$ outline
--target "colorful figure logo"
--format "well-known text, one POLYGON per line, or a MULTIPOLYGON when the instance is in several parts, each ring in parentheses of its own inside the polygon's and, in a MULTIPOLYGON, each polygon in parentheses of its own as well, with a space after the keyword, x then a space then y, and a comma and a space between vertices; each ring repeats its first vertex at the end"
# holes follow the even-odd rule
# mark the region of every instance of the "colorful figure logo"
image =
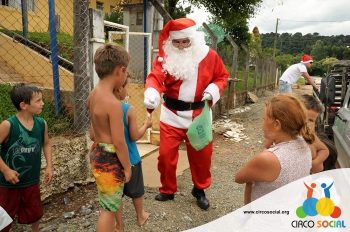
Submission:
POLYGON ((333 186, 334 182, 332 182, 328 187, 326 183, 322 183, 321 186, 323 189, 325 197, 319 199, 312 197, 314 188, 316 188, 316 183, 312 183, 309 187, 305 182, 304 184, 306 187, 308 191, 307 192, 307 199, 304 201, 302 206, 298 207, 296 211, 296 215, 300 218, 304 218, 307 216, 315 216, 319 214, 319 215, 326 216, 330 216, 333 218, 338 218, 341 214, 341 210, 337 205, 336 207, 334 203, 330 198, 330 188, 333 186))

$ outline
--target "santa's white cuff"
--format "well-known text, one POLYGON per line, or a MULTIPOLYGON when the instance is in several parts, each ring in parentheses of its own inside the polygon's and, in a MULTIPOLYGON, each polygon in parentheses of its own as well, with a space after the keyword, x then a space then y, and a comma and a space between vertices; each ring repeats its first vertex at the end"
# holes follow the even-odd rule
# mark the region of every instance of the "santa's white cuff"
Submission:
POLYGON ((220 93, 219 89, 217 85, 213 83, 209 84, 207 88, 203 91, 209 93, 210 93, 213 99, 212 101, 213 105, 220 99, 220 93))

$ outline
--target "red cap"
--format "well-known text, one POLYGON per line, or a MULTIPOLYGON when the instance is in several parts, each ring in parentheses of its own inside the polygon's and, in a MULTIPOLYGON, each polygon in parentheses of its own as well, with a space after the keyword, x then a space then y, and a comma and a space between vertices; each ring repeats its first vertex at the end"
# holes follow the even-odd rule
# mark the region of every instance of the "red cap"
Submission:
POLYGON ((165 41, 170 37, 172 38, 170 39, 180 39, 190 37, 194 34, 195 30, 195 26, 196 24, 194 20, 187 18, 181 18, 174 20, 170 20, 163 28, 160 34, 159 39, 159 54, 158 61, 162 62, 164 57, 164 53, 163 46, 165 41))
POLYGON ((301 58, 301 62, 305 64, 313 62, 313 60, 311 56, 306 54, 304 54, 301 58))

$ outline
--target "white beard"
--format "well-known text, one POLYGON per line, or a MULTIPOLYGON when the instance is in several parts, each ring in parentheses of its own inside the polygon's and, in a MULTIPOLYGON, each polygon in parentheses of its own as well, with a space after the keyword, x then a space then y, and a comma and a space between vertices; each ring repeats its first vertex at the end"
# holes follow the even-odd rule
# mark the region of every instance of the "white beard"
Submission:
POLYGON ((188 80, 195 77, 198 72, 198 65, 199 61, 198 56, 199 51, 205 46, 204 38, 203 36, 203 41, 197 38, 201 38, 199 35, 196 39, 191 38, 191 46, 187 48, 181 50, 177 48, 172 45, 171 39, 167 40, 164 45, 164 51, 166 55, 164 61, 163 65, 163 69, 177 80, 188 80))

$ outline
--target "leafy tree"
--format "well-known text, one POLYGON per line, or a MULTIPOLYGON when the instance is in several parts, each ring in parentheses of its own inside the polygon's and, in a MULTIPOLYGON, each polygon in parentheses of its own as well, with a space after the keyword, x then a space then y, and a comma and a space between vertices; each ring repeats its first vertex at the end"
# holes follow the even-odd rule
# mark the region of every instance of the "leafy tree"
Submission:
POLYGON ((289 66, 295 63, 301 62, 300 61, 300 56, 293 55, 289 54, 281 54, 283 55, 279 55, 275 58, 277 63, 280 67, 282 71, 286 70, 289 66))
POLYGON ((261 39, 258 27, 254 27, 249 40, 248 46, 250 51, 250 55, 253 60, 257 59, 255 58, 262 54, 261 39))
POLYGON ((191 7, 192 6, 185 7, 183 6, 186 1, 187 0, 165 0, 164 3, 164 8, 166 9, 173 19, 182 18, 182 17, 186 17, 186 15, 192 12, 191 7))
POLYGON ((344 59, 350 60, 350 47, 348 46, 344 49, 343 56, 344 54, 344 59))
MULTIPOLYGON (((116 8, 114 11, 109 14, 106 14, 105 16, 105 20, 116 23, 121 24, 123 23, 123 11, 122 13, 121 8, 116 8)), ((108 32, 110 31, 114 31, 115 29, 110 27, 106 27, 105 30, 105 39, 108 40, 108 32)), ((115 42, 117 42, 116 40, 115 42)))
POLYGON ((332 64, 336 61, 338 61, 338 59, 334 57, 330 57, 323 59, 318 62, 322 65, 322 66, 326 68, 326 71, 324 72, 328 72, 332 64))
POLYGON ((243 43, 247 44, 249 39, 249 30, 247 21, 250 17, 254 15, 255 11, 262 1, 263 0, 234 0, 236 1, 228 0, 188 0, 193 4, 200 6, 204 6, 213 16, 212 21, 226 29, 226 32, 234 36, 235 40, 239 43, 243 43))
POLYGON ((170 15, 174 19, 184 17, 188 14, 192 12, 191 6, 184 7, 185 3, 189 3, 193 4, 197 6, 203 6, 213 15, 212 22, 226 29, 226 33, 233 35, 237 43, 243 43, 247 44, 249 37, 247 20, 252 16, 253 16, 256 9, 263 0, 234 0, 236 1, 228 0, 164 0, 164 8, 170 15))
POLYGON ((109 14, 106 14, 105 16, 105 20, 116 23, 122 24, 123 22, 123 13, 120 11, 114 11, 109 14))
POLYGON ((312 52, 311 50, 311 54, 315 60, 320 60, 326 58, 328 54, 326 48, 326 47, 322 41, 320 40, 318 40, 313 47, 312 52))
MULTIPOLYGON (((350 58, 347 54, 347 46, 350 46, 350 35, 323 36, 316 32, 311 34, 301 35, 301 33, 294 33, 296 34, 286 33, 278 34, 277 38, 277 48, 280 50, 281 54, 296 54, 303 53, 310 54, 315 45, 318 40, 323 42, 322 49, 324 53, 321 59, 325 57, 335 57, 338 59, 348 59, 350 58)), ((274 33, 269 33, 261 34, 262 44, 262 48, 264 49, 268 47, 273 48, 274 33)))
POLYGON ((334 57, 327 57, 327 58, 320 60, 314 62, 310 71, 310 75, 317 76, 322 76, 329 71, 331 66, 333 63, 334 62, 338 60, 334 57))

